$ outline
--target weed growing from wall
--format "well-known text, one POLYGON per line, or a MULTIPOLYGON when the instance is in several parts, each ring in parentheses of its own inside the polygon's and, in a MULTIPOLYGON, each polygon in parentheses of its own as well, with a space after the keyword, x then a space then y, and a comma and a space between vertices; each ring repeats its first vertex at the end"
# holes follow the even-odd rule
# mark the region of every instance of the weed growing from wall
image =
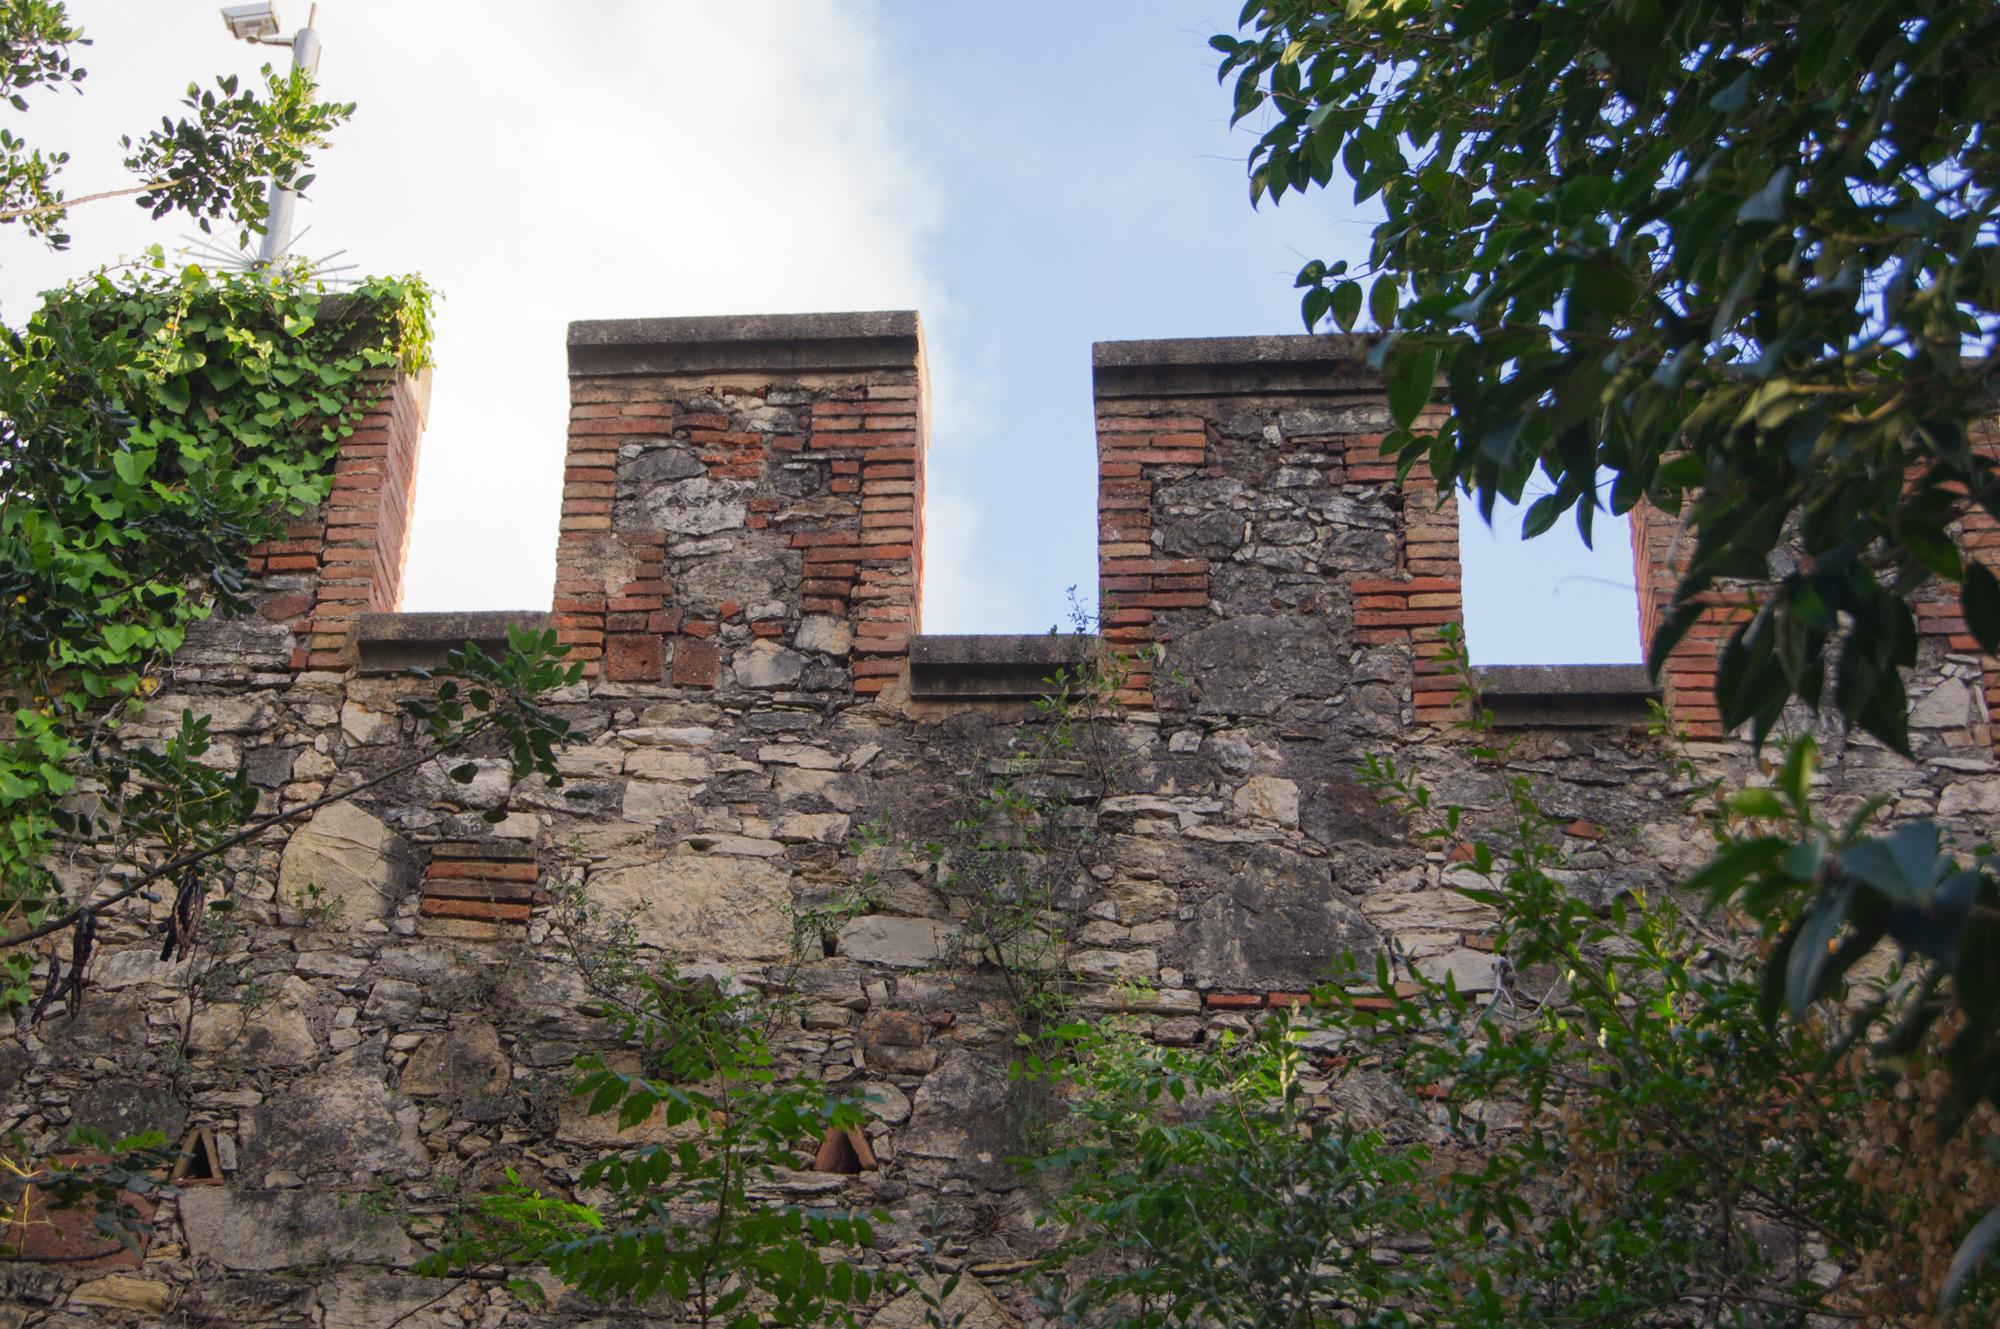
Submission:
MULTIPOLYGON (((1124 716, 1117 697, 1133 670, 1127 658, 1101 646, 1078 663, 1058 668, 1034 703, 1036 717, 1018 727, 1008 756, 990 760, 960 783, 955 815, 942 837, 917 847, 930 866, 928 877, 956 920, 948 962, 963 970, 996 974, 1015 1014, 1023 1045, 1047 1051, 1046 1036, 1065 1020, 1072 1007, 1070 979, 1065 966, 1080 909, 1086 904, 1097 804, 1115 788, 1121 758, 1109 729, 1124 716)), ((1096 624, 1071 591, 1073 631, 1088 635, 1096 624)))
MULTIPOLYGON (((1941 1131, 1950 1085, 1933 1038, 1905 1048, 1913 1105, 1830 1020, 1776 1021, 1765 975, 1771 939, 1739 917, 1691 913, 1672 893, 1641 893, 1598 908, 1577 897, 1560 827, 1477 703, 1461 648, 1446 637, 1472 717, 1471 755, 1506 779, 1507 805, 1482 815, 1440 801, 1418 771, 1373 759, 1365 777, 1423 842, 1454 851, 1446 885, 1496 910, 1495 944, 1509 966, 1496 991, 1478 998, 1389 954, 1355 960, 1303 1010, 1271 1012, 1252 1040, 1194 1051, 1159 1050, 1129 1036, 1116 1020, 1058 1029, 1074 1053, 1056 1069, 1077 1108, 1067 1146, 1035 1166, 1057 1193, 1050 1215, 1075 1233, 1048 1263, 1052 1305, 1079 1322, 1123 1326, 1348 1324, 1503 1329, 1524 1324, 1722 1326, 1837 1323, 1982 1324, 1991 1320, 2000 1279, 1967 1274, 1954 1319, 1940 1298, 1961 1232, 2000 1192, 1990 1112, 1956 1135, 1941 1131)), ((1907 989, 1917 976, 1892 963, 1870 979, 1853 970, 1850 999, 1861 1005, 1907 989)), ((1773 788, 1803 787, 1805 763, 1774 772, 1773 788)))
POLYGON ((634 1142, 594 1160, 577 1179, 589 1203, 545 1195, 509 1175, 509 1185, 477 1201, 447 1244, 419 1264, 418 1272, 437 1276, 502 1274, 515 1295, 539 1304, 542 1288, 524 1271, 543 1267, 596 1302, 644 1307, 682 1323, 748 1329, 761 1324, 852 1323, 852 1312, 885 1286, 882 1275, 856 1262, 874 1238, 870 1218, 845 1209, 788 1203, 780 1198, 785 1174, 804 1165, 800 1144, 862 1123, 861 1108, 813 1081, 782 1079, 750 996, 726 994, 712 979, 682 979, 670 968, 638 977, 635 1000, 598 1005, 637 1063, 591 1054, 578 1057, 573 1091, 593 1114, 612 1115, 634 1142))

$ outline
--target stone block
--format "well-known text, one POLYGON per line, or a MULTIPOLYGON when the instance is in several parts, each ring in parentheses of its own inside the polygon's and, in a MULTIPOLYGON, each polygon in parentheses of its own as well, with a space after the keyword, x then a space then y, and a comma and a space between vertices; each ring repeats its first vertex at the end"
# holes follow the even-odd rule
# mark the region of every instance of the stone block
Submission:
POLYGON ((1377 932, 1336 882, 1331 863, 1275 844, 1254 844, 1182 851, 1168 875, 1196 905, 1196 918, 1181 930, 1181 947, 1170 957, 1194 982, 1226 989, 1308 988, 1325 979, 1342 953, 1370 954, 1377 943, 1377 932))
POLYGON ((791 873, 781 863, 762 858, 681 851, 592 875, 586 886, 591 899, 615 916, 630 915, 639 942, 683 957, 728 962, 781 960, 790 952, 791 928, 786 908, 791 898, 791 873))
POLYGON ((253 1010, 240 1003, 206 1002, 197 1006, 190 1028, 189 1051, 212 1057, 232 1066, 296 1067, 309 1065, 318 1058, 318 1049, 307 1012, 318 1004, 310 986, 297 979, 289 981, 278 1000, 253 1010))
POLYGON ((275 1172, 301 1176, 365 1178, 420 1176, 428 1170, 429 1158, 419 1139, 416 1106, 387 1089, 381 1069, 346 1059, 324 1070, 292 1082, 285 1093, 242 1114, 241 1171, 253 1182, 275 1172))
POLYGON ((391 1217, 370 1212, 357 1202, 361 1198, 319 1190, 258 1191, 232 1187, 188 1189, 178 1203, 190 1253, 226 1270, 269 1271, 325 1262, 406 1264, 419 1254, 418 1248, 391 1217))
POLYGON ((682 750, 643 748, 627 753, 624 763, 624 772, 639 779, 669 781, 696 782, 706 780, 711 774, 710 762, 704 754, 682 750))
POLYGON ((412 1053, 399 1082, 401 1093, 417 1096, 446 1096, 461 1100, 504 1093, 511 1079, 511 1067, 494 1026, 480 1019, 458 1022, 449 1033, 430 1034, 412 1053))
POLYGON ((733 653, 730 665, 739 686, 756 689, 771 689, 791 686, 797 683, 803 673, 805 658, 796 652, 760 639, 733 653))
POLYGON ((1291 780, 1270 776, 1256 776, 1247 781, 1233 796, 1232 807, 1238 818, 1275 822, 1283 826, 1297 827, 1300 815, 1300 798, 1298 786, 1291 780))
POLYGON ((984 1060, 961 1048, 947 1052, 920 1086, 913 1100, 911 1119, 897 1141, 898 1154, 943 1161, 952 1172, 984 1184, 1016 1181, 1006 1160, 1018 1151, 1019 1095, 1026 1092, 1020 1083, 1009 1080, 1004 1063, 984 1060))
POLYGON ((922 968, 948 956, 957 929, 939 920, 871 914, 851 920, 839 933, 838 953, 850 959, 899 967, 922 968))
POLYGON ((172 1301, 172 1288, 167 1284, 148 1279, 112 1274, 80 1285, 71 1292, 70 1301, 71 1306, 92 1306, 158 1316, 165 1313, 172 1301))
POLYGON ((808 615, 803 618, 794 637, 794 643, 799 650, 817 652, 837 657, 845 657, 850 653, 853 643, 853 630, 845 619, 821 615, 808 615))
POLYGON ((320 809, 287 843, 280 862, 278 888, 284 901, 309 900, 327 906, 324 926, 351 929, 388 916, 416 882, 416 862, 407 843, 373 815, 347 800, 320 809))
POLYGON ((318 1299, 324 1314, 323 1329, 379 1329, 390 1324, 402 1329, 461 1329, 465 1323, 455 1299, 447 1295, 452 1289, 451 1281, 362 1271, 342 1271, 318 1288, 318 1299))
MULTIPOLYGON (((889 1302, 869 1322, 869 1329, 923 1329, 934 1324, 951 1326, 955 1329, 1019 1329, 1020 1321, 1006 1310, 979 1280, 968 1275, 961 1275, 949 1295, 941 1299, 940 1312, 934 1313, 921 1292, 912 1290, 889 1302)), ((932 1278, 925 1287, 932 1300, 937 1300, 942 1283, 932 1278)))

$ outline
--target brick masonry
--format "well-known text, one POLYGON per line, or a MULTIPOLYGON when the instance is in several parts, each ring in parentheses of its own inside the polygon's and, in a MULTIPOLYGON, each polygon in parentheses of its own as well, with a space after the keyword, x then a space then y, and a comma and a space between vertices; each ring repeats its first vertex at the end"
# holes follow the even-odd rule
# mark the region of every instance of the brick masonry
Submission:
MULTIPOLYGON (((1956 745, 1989 747, 2000 741, 2000 661, 1984 655, 1963 621, 1956 587, 1934 582, 1913 598, 1919 637, 1919 665, 1912 680, 1912 700, 1938 695, 1929 713, 1949 714, 1951 701, 1963 690, 1971 702, 1968 727, 1950 740, 1956 745)), ((1668 659, 1662 674, 1662 701, 1678 725, 1696 739, 1713 740, 1726 737, 1716 692, 1720 653, 1732 632, 1755 615, 1755 587, 1733 586, 1706 593, 1699 618, 1668 659)), ((1678 580, 1693 558, 1694 537, 1677 518, 1642 502, 1630 515, 1642 649, 1647 648, 1671 609, 1678 580)), ((2000 569, 2000 524, 1980 508, 1965 512, 1952 530, 1963 556, 2000 569)), ((1985 447, 1997 446, 1989 436, 1985 447)))
MULTIPOLYGON (((883 1210, 880 1263, 922 1266, 922 1239, 961 1270, 980 1325, 1034 1318, 1013 1269, 1039 1249, 1035 1201, 1005 1164, 1032 1112, 1005 1071, 1018 1030, 996 975, 949 959, 959 919, 913 860, 855 836, 880 817, 911 843, 948 838, 960 781, 1015 760, 1034 711, 1015 674, 1074 659, 1047 639, 917 639, 931 687, 913 696, 905 660, 919 625, 925 383, 913 314, 579 323, 570 336, 572 404, 555 618, 594 676, 554 699, 579 736, 558 758, 565 788, 514 779, 498 749, 472 751, 469 782, 430 766, 396 776, 228 859, 240 935, 214 934, 220 976, 190 1009, 188 966, 159 962, 159 903, 106 913, 87 999, 73 1018, 0 1041, 0 1127, 55 1149, 74 1123, 197 1141, 222 1177, 160 1204, 160 1235, 137 1270, 0 1264, 0 1324, 15 1304, 52 1326, 96 1324, 113 1296, 179 1325, 366 1326, 406 1321, 556 1329, 602 1313, 567 1301, 537 1311, 482 1280, 455 1289, 409 1272, 466 1197, 516 1175, 563 1196, 605 1149, 658 1136, 589 1118, 562 1090, 577 1052, 622 1053, 591 1005, 569 934, 579 902, 630 924, 639 952, 772 995, 782 1067, 867 1096, 859 1138, 799 1141, 799 1170, 771 1183, 785 1200, 883 1210), (803 953, 794 949, 798 913, 865 889, 867 907, 803 953)), ((1510 981, 1462 847, 1425 843, 1387 819, 1359 774, 1370 756, 1418 771, 1478 829, 1508 816, 1508 784, 1440 726, 1457 716, 1430 637, 1461 614, 1455 505, 1379 456, 1390 421, 1361 344, 1336 337, 1102 344, 1094 351, 1105 641, 1138 657, 1123 706, 1102 733, 1116 769, 1073 807, 1089 838, 1059 963, 1080 1014, 1123 1013, 1144 1036, 1179 1047, 1236 1034, 1304 1000, 1340 954, 1381 955, 1483 994, 1510 981)), ((398 704, 435 687, 406 666, 496 626, 493 615, 358 617, 395 602, 422 387, 399 383, 343 452, 326 509, 259 554, 261 613, 194 625, 164 690, 126 732, 149 742, 190 708, 210 718, 216 762, 245 770, 265 809, 296 807, 391 769, 420 739, 398 704)), ((1593 906, 1681 880, 1706 854, 1682 779, 1628 708, 1562 714, 1578 696, 1537 677, 1515 766, 1567 829, 1566 879, 1593 906)), ((1929 608, 1912 709, 1918 761, 1827 729, 1824 795, 1836 813, 1873 797, 1974 840, 2000 816, 2000 769, 1989 740, 1994 676, 1948 613, 1929 608)), ((1695 641, 1667 678, 1702 778, 1749 778, 1756 756, 1718 732, 1695 641)), ((1421 1134, 1439 1123, 1421 1088, 1327 1072, 1322 1106, 1421 1134)), ((1657 613, 1673 557, 1671 528, 1640 515, 1642 612, 1657 613)), ((868 1310, 871 1329, 915 1323, 904 1304, 868 1310)), ((1962 537, 1976 553, 1996 545, 1981 521, 1962 537)))
POLYGON ((351 635, 355 620, 364 612, 393 610, 399 606, 419 448, 429 396, 429 373, 420 378, 395 376, 338 450, 330 495, 317 512, 288 524, 284 538, 255 547, 249 569, 274 589, 261 604, 265 617, 290 625, 300 638, 290 663, 293 669, 339 668, 352 663, 351 635), (292 582, 309 585, 310 593, 286 589, 292 582))
POLYGON ((882 336, 859 359, 846 339, 803 343, 796 353, 773 358, 761 342, 721 343, 716 353, 660 374, 658 363, 607 359, 595 339, 572 369, 572 401, 555 600, 562 641, 608 681, 709 689, 719 686, 784 687, 799 683, 808 663, 843 668, 853 694, 876 694, 902 672, 907 639, 919 626, 926 405, 914 317, 907 328, 882 336))

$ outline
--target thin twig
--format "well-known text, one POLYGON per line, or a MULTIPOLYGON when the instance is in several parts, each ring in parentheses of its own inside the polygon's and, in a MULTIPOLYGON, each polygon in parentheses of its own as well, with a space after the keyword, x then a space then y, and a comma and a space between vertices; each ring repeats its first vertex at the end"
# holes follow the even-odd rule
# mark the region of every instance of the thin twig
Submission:
POLYGON ((407 772, 458 747, 491 726, 492 720, 483 721, 443 744, 350 788, 292 808, 246 827, 206 847, 186 853, 140 875, 100 902, 81 904, 56 919, 0 941, 1 952, 66 929, 84 914, 99 911, 133 896, 150 883, 169 876, 257 837, 267 830, 356 795, 407 772))
POLYGON ((29 217, 64 212, 75 206, 106 199, 129 196, 164 187, 172 182, 164 179, 145 182, 138 185, 94 193, 34 206, 0 211, 0 224, 29 217))

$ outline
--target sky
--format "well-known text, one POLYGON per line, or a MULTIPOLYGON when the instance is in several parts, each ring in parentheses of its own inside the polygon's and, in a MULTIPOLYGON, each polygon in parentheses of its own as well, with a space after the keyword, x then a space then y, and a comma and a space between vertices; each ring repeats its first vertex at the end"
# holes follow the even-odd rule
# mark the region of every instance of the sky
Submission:
MULTIPOLYGON (((1094 590, 1095 526, 1090 344, 1096 340, 1301 332, 1292 275, 1307 258, 1363 260, 1375 213, 1352 206, 1346 185, 1253 211, 1242 166, 1251 134, 1230 129, 1207 38, 1235 19, 1232 0, 1022 0, 1006 5, 935 4, 927 0, 543 0, 322 0, 317 15, 324 94, 360 107, 319 163, 294 252, 373 272, 421 272, 440 292, 434 398, 422 452, 404 609, 542 608, 550 601, 566 411, 565 326, 576 318, 913 308, 922 314, 933 384, 923 628, 932 632, 1037 632, 1067 621, 1067 589, 1094 590)), ((117 139, 175 110, 187 83, 289 57, 231 40, 214 4, 174 0, 69 0, 90 37, 82 95, 48 93, 0 122, 73 155, 65 183, 73 195, 123 183, 117 139)), ((1468 509, 1462 522, 1468 643, 1476 663, 1581 663, 1639 659, 1631 561, 1623 522, 1602 521, 1591 552, 1566 527, 1524 544, 1509 513, 1488 531, 1468 509)), ((0 317, 18 321, 40 291, 149 244, 185 245, 192 228, 113 200, 74 211, 70 252, 49 255, 17 232, 0 233, 0 317)), ((287 32, 305 21, 308 5, 280 0, 287 32)))

